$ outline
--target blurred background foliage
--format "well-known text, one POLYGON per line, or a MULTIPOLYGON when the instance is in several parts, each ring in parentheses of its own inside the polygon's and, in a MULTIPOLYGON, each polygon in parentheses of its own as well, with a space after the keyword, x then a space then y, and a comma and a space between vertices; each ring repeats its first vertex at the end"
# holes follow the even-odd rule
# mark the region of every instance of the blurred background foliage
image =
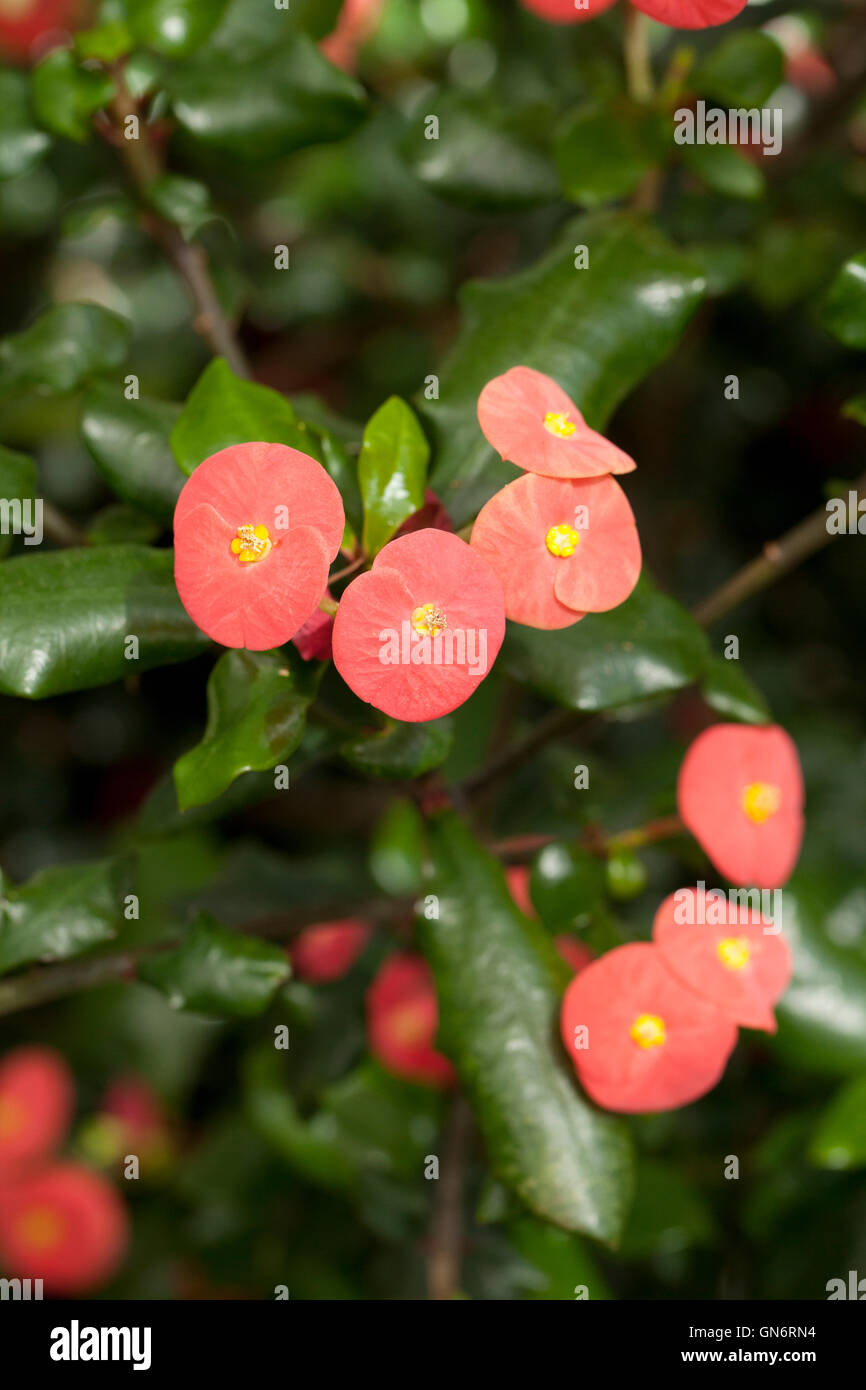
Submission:
MULTIPOLYGON (((866 1266, 866 984, 864 547, 850 534, 710 628, 708 645, 686 613, 764 545, 847 487, 863 465, 862 378, 866 316, 859 276, 841 269, 863 249, 866 194, 866 10, 859 3, 753 4, 725 29, 682 33, 649 27, 659 100, 643 108, 624 87, 621 7, 569 30, 539 23, 510 0, 388 0, 352 77, 327 64, 314 47, 336 24, 337 0, 294 0, 288 12, 259 0, 105 0, 71 47, 0 72, 0 225, 4 286, 0 367, 4 491, 37 461, 39 494, 88 534, 92 561, 103 544, 153 545, 137 579, 108 553, 91 586, 134 583, 158 642, 139 677, 49 628, 55 598, 78 625, 69 550, 58 551, 40 612, 33 568, 53 559, 13 542, 0 588, 2 740, 0 857, 7 880, 0 945, 0 1050, 35 1039, 59 1048, 76 1072, 81 1110, 74 1151, 117 1172, 92 1126, 100 1095, 118 1075, 135 1074, 159 1096, 173 1141, 139 1183, 122 1184, 133 1214, 133 1249, 107 1294, 123 1298, 269 1298, 279 1284, 301 1299, 425 1298, 439 1184, 424 1179, 425 1156, 445 1152, 450 1099, 387 1075, 365 1049, 364 992, 394 939, 412 940, 411 900, 420 891, 417 813, 407 779, 434 769, 484 841, 540 832, 575 847, 590 826, 613 833, 674 811, 676 771, 689 739, 714 718, 775 719, 796 739, 808 783, 807 830, 801 862, 783 900, 798 969, 774 1039, 745 1033, 719 1088, 685 1111, 628 1120, 636 1170, 618 1250, 540 1218, 492 1173, 502 1166, 472 1131, 465 1140, 462 1294, 481 1299, 602 1297, 823 1298, 826 1280, 866 1266), (148 220, 155 212, 206 253, 214 285, 261 383, 288 398, 358 514, 352 464, 369 418, 393 394, 415 402, 434 448, 430 478, 460 526, 511 472, 482 453, 469 406, 488 375, 520 361, 535 325, 567 306, 547 371, 568 358, 563 385, 640 465, 628 482, 650 578, 624 608, 561 634, 512 633, 495 672, 445 726, 370 749, 371 717, 327 668, 317 689, 324 714, 283 739, 292 789, 273 791, 273 748, 178 808, 171 767, 201 741, 213 650, 178 625, 163 561, 173 498, 182 481, 167 439, 210 356, 183 283, 148 220), (782 153, 674 146, 670 110, 694 97, 784 110, 782 153), (326 987, 283 981, 284 946, 301 924, 345 914, 380 926, 347 978, 326 987), (166 168, 143 210, 105 126, 118 61, 166 168), (195 945, 227 927, 269 941, 268 970, 202 981, 195 945), (560 705, 587 714, 468 798, 480 770, 560 705), (20 972, 118 960, 93 989, 71 974, 20 1005, 20 972), (141 919, 113 921, 117 874, 133 875, 141 919), (561 272, 551 248, 589 244, 591 270, 561 272), (141 379, 141 412, 129 426, 117 383, 131 370, 141 379), (744 682, 719 663, 727 634, 738 635, 744 682), (471 279, 502 281, 498 290, 457 302, 459 288, 471 279), (188 953, 173 971, 154 948, 171 937, 188 953), (157 986, 120 977, 138 951, 157 986), (424 398, 424 380, 442 370, 442 404, 424 398), (590 790, 574 790, 574 766, 591 767, 590 790), (427 114, 440 118, 439 142, 423 139, 427 114), (278 1024, 291 1030, 287 1053, 272 1047, 278 1024), (277 246, 288 247, 291 270, 274 270, 277 246), (727 1156, 739 1157, 740 1180, 724 1179, 727 1156), (464 322, 454 365, 441 369, 464 322), (108 312, 83 320, 73 304, 108 312)), ((540 855, 533 868, 532 895, 546 931, 574 930, 596 949, 649 934, 654 908, 668 891, 712 871, 686 837, 600 868, 584 851, 540 855)), ((502 906, 469 848, 464 892, 452 851, 444 871, 472 933, 502 906)))

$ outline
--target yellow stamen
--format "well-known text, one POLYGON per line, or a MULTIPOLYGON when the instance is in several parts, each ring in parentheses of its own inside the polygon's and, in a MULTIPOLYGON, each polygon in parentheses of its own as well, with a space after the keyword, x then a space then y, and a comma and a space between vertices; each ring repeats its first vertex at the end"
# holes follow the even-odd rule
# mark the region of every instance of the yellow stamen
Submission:
POLYGON ((12 1097, 7 1097, 0 1096, 0 1138, 8 1138, 18 1133, 22 1127, 25 1114, 24 1108, 19 1101, 12 1097))
POLYGON ((751 951, 748 939, 740 937, 736 938, 732 937, 721 940, 717 946, 717 953, 720 960, 727 969, 734 970, 740 970, 749 963, 751 951))
POLYGON ((781 803, 781 793, 778 787, 764 782, 755 782, 745 787, 742 794, 742 808, 749 819, 756 824, 760 824, 764 822, 778 811, 781 803))
POLYGON ((564 558, 572 555, 580 542, 580 533, 567 523, 561 523, 550 528, 545 536, 545 543, 549 552, 556 557, 564 558))
POLYGON ((576 423, 570 420, 568 412, 547 412, 544 418, 544 427, 550 433, 559 438, 568 438, 574 434, 577 428, 576 423))
POLYGON ((50 1207, 34 1207, 24 1213, 18 1221, 18 1230, 24 1242, 32 1248, 45 1249, 57 1244, 62 1234, 63 1224, 60 1215, 50 1207))
POLYGON ((664 1044, 666 1040, 666 1030, 664 1020, 658 1016, 644 1013, 636 1018, 630 1030, 630 1036, 637 1045, 643 1049, 664 1044))
POLYGON ((439 606, 433 603, 427 603, 413 610, 411 618, 412 626, 419 635, 434 637, 439 636, 447 627, 447 618, 439 606))
POLYGON ((232 553, 242 562, 247 563, 259 561, 266 557, 272 547, 268 530, 264 525, 257 525, 248 524, 238 527, 237 535, 231 542, 232 553))

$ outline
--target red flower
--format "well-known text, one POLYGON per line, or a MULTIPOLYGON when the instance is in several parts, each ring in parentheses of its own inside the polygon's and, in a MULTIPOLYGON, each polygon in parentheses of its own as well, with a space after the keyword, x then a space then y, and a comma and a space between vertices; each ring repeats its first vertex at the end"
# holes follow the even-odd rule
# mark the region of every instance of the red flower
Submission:
MULTIPOLYGON (((295 634, 292 641, 304 661, 314 660, 327 661, 331 659, 332 651, 333 616, 317 608, 295 634)), ((323 596, 330 599, 332 596, 328 588, 323 596)))
POLYGON ((359 50, 376 28, 385 0, 344 0, 335 29, 319 43, 320 49, 333 64, 349 72, 356 71, 359 50))
POLYGON ((589 966, 596 959, 595 954, 590 947, 570 934, 565 933, 555 936, 554 943, 560 955, 572 969, 575 975, 589 966))
POLYGON ((393 718, 410 722, 434 719, 451 712, 471 695, 492 666, 503 640, 505 616, 502 588, 493 570, 479 554, 454 534, 428 528, 393 540, 379 552, 370 571, 358 576, 343 594, 334 624, 333 657, 341 676, 358 696, 393 718))
POLYGON ((529 887, 530 877, 530 871, 528 867, 523 865, 514 865, 505 868, 505 876, 509 892, 516 906, 526 917, 535 918, 537 914, 531 899, 529 887))
POLYGON ((703 895, 689 887, 669 896, 658 909, 653 923, 653 938, 669 970, 700 997, 706 998, 734 1022, 747 1027, 775 1032, 777 1027, 772 1008, 789 984, 792 970, 789 946, 773 925, 743 903, 730 903, 724 893, 703 895))
POLYGON ((798 858, 803 831, 803 780, 796 749, 788 734, 778 726, 752 727, 735 723, 711 726, 698 736, 687 751, 678 778, 678 806, 682 820, 704 849, 719 872, 734 883, 770 889, 781 887, 788 879, 798 858))
POLYGON ((51 1049, 34 1046, 20 1048, 6 1055, 0 1063, 0 1175, 7 1178, 23 1165, 48 1155, 61 1141, 69 1125, 74 1102, 72 1079, 63 1058, 51 1049))
POLYGON ((556 478, 588 478, 606 474, 632 471, 636 466, 631 458, 587 425, 577 407, 552 378, 525 366, 518 366, 487 383, 480 395, 477 408, 479 423, 487 440, 503 457, 524 470, 556 478))
POLYGON ((148 1083, 133 1075, 116 1078, 108 1087, 102 1100, 102 1115, 111 1120, 116 1152, 120 1154, 134 1153, 147 1159, 149 1166, 152 1161, 161 1162, 166 1152, 168 1137, 168 1124, 160 1098, 148 1083))
POLYGON ((590 612, 606 611, 619 605, 631 594, 641 569, 641 547, 633 514, 621 487, 609 476, 580 480, 558 479, 529 475, 512 482, 489 500, 479 514, 472 531, 471 545, 497 573, 504 591, 506 616, 513 621, 545 630, 570 626, 590 612))
MULTIPOLYGON (((51 37, 59 41, 64 37, 63 31, 72 21, 77 5, 76 0, 0 0, 0 50, 14 58, 26 60, 34 56, 34 47, 39 41, 51 37)), ((39 44, 40 51, 45 47, 39 44)))
POLYGON ((371 933, 370 927, 365 922, 346 920, 314 925, 302 931, 292 944, 289 952, 294 971, 300 979, 313 983, 322 983, 337 980, 345 975, 365 948, 371 933))
MULTIPOLYGON (((747 0, 632 0, 636 7, 655 20, 674 28, 697 29, 726 23, 745 8, 747 0)), ((561 24, 577 23, 595 17, 610 8, 615 0, 520 0, 525 8, 551 22, 561 24)))
POLYGON ((254 442, 228 447, 203 461, 184 485, 175 510, 175 578, 181 601, 192 619, 209 637, 225 646, 264 650, 286 643, 315 611, 326 589, 329 566, 341 543, 345 521, 339 491, 323 467, 309 456, 279 444, 254 442))
POLYGON ((431 971, 424 958, 408 953, 393 955, 385 962, 367 993, 367 1032, 370 1051, 387 1070, 408 1080, 442 1088, 450 1086, 456 1078, 451 1062, 435 1050, 434 1043, 438 1022, 438 1005, 431 971))
POLYGON ((602 1107, 622 1112, 646 1112, 676 1108, 700 1098, 718 1082, 737 1039, 737 1027, 719 1011, 685 987, 669 971, 657 946, 644 942, 617 947, 577 974, 565 993, 561 1015, 562 1037, 585 1091, 602 1107))
POLYGON ((123 1203, 107 1180, 74 1163, 56 1163, 0 1188, 0 1256, 7 1271, 16 1278, 43 1278, 47 1290, 54 1294, 77 1294, 105 1282, 120 1262, 128 1241, 128 1217, 123 1203))

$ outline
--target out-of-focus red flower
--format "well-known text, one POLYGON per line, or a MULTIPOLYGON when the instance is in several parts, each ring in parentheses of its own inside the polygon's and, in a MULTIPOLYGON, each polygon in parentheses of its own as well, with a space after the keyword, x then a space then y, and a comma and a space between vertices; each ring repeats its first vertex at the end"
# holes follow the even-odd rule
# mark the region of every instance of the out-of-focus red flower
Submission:
POLYGON ((585 21, 597 16, 612 7, 616 0, 579 0, 520 0, 524 7, 535 15, 552 23, 566 25, 585 21))
POLYGON ((81 1293, 103 1283, 119 1265, 128 1243, 128 1216, 123 1202, 107 1180, 77 1164, 57 1162, 0 1188, 0 1258, 6 1271, 14 1277, 43 1279, 46 1290, 59 1296, 81 1293))
POLYGON ((80 7, 79 0, 0 0, 0 52, 14 59, 26 61, 42 55, 47 41, 56 37, 57 42, 63 42, 64 33, 73 23, 80 7))
MULTIPOLYGON (((294 635, 292 641, 303 660, 330 660, 332 652, 333 616, 318 608, 294 635)), ((329 589, 325 591, 325 597, 330 599, 332 596, 329 589)))
POLYGON ((529 891, 530 873, 529 867, 524 865, 513 865, 505 868, 505 875, 508 888, 512 898, 519 910, 526 916, 531 918, 537 916, 529 891))
POLYGON ((425 494, 425 500, 423 505, 403 522, 396 534, 397 537, 421 530, 429 528, 451 532, 455 529, 453 523, 446 509, 439 498, 431 489, 427 488, 425 494))
MULTIPOLYGON (((634 6, 656 21, 674 28, 697 29, 723 24, 733 18, 745 8, 747 0, 633 0, 634 6)), ((577 23, 597 16, 610 8, 616 0, 520 0, 526 9, 551 22, 561 24, 577 23)))
POLYGON ((74 1105, 74 1091, 71 1073, 60 1054, 48 1048, 34 1046, 19 1048, 7 1054, 0 1062, 0 1180, 4 1180, 24 1166, 46 1156, 55 1150, 68 1129, 74 1105))
POLYGON ((564 996, 561 1016, 562 1038, 583 1086, 593 1100, 605 1108, 627 1114, 674 1109, 700 1098, 718 1082, 737 1039, 737 1028, 722 1012, 679 982, 667 967, 657 946, 640 942, 618 947, 590 964, 573 979, 564 996))
POLYGON ((438 1005, 431 970, 424 959, 411 953, 399 953, 388 958, 367 993, 366 1002, 368 1044, 372 1053, 387 1070, 405 1079, 439 1088, 451 1086, 456 1078, 451 1062, 436 1050, 434 1044, 438 1023, 438 1005))
POLYGON ((302 931, 291 945, 289 952, 295 974, 302 980, 312 983, 326 983, 342 978, 348 971, 363 951, 371 935, 370 925, 360 921, 348 919, 311 926, 302 931))
POLYGON ((709 1001, 739 1025, 774 1033, 777 1027, 772 1008, 790 983, 792 970, 791 955, 786 941, 775 926, 745 904, 730 903, 726 894, 702 895, 689 887, 671 895, 659 907, 653 923, 653 938, 669 970, 686 986, 709 1001), (722 916, 725 922, 717 923, 716 918, 722 916))
POLYGON ((555 945, 560 955, 576 974, 583 970, 593 962, 596 958, 595 954, 589 946, 568 933, 563 933, 555 936, 555 945))
POLYGON ((344 0, 335 29, 319 45, 321 50, 332 63, 346 71, 354 72, 357 67, 359 51, 363 44, 374 32, 386 0, 344 0))
POLYGON ((149 1083, 138 1077, 130 1075, 117 1078, 107 1088, 102 1101, 102 1115, 110 1120, 115 1128, 118 1154, 135 1153, 145 1161, 155 1157, 161 1160, 165 1155, 168 1136, 168 1122, 161 1100, 149 1083))
POLYGON ((703 731, 689 747, 679 773, 677 796, 680 816, 719 872, 733 883, 770 889, 783 887, 797 862, 803 833, 803 780, 796 748, 788 734, 780 727, 719 724, 703 731))
POLYGON ((480 427, 487 440, 504 459, 527 471, 554 478, 589 478, 607 474, 633 471, 636 466, 632 459, 603 436, 590 428, 569 396, 551 377, 525 366, 518 366, 488 382, 478 399, 477 411, 480 427))

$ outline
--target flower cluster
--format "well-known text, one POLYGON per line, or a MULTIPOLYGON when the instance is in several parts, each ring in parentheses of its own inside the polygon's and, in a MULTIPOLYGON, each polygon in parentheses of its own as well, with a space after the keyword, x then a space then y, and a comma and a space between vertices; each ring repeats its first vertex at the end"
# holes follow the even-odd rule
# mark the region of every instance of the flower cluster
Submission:
POLYGON ((651 941, 620 946, 582 969, 564 995, 561 1017, 562 1036, 584 1088, 597 1103, 618 1112, 642 1112, 674 1108, 698 1099, 717 1083, 736 1042, 738 1026, 775 1032, 773 1008, 790 981, 793 966, 778 914, 764 915, 762 889, 781 889, 796 863, 802 832, 802 778, 794 745, 782 728, 721 725, 705 730, 689 748, 680 773, 678 795, 681 816, 721 872, 734 882, 751 885, 729 894, 685 887, 668 897, 655 914, 651 941))
POLYGON ((47 1291, 59 1295, 80 1293, 103 1283, 116 1269, 128 1243, 128 1218, 124 1204, 106 1178, 80 1164, 56 1158, 55 1153, 68 1128, 74 1104, 73 1082, 65 1063, 55 1051, 39 1047, 23 1047, 7 1055, 0 1064, 0 1264, 13 1277, 41 1279, 47 1291))

